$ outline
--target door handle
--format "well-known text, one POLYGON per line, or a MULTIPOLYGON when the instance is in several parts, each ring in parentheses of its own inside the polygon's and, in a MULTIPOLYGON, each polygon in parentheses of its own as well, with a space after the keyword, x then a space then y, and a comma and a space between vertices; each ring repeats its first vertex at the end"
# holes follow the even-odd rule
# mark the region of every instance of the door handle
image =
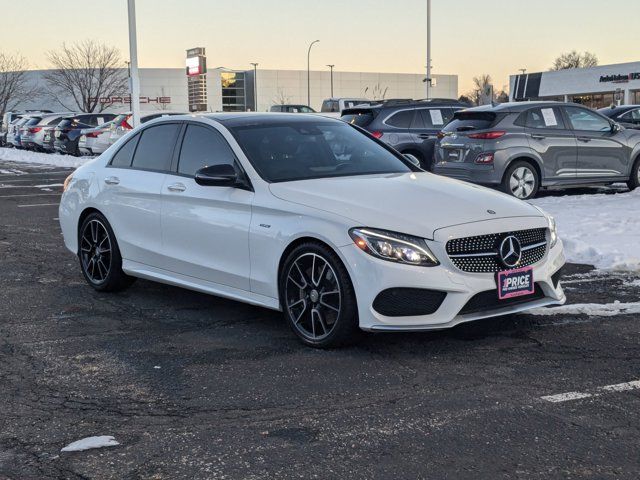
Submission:
POLYGON ((186 186, 184 184, 180 183, 174 183, 176 184, 172 184, 167 187, 168 190, 174 192, 183 192, 186 190, 186 186))
POLYGON ((104 183, 108 185, 118 185, 120 182, 119 178, 112 176, 108 177, 107 176, 104 180, 104 183))
POLYGON ((541 140, 546 138, 546 136, 539 134, 531 134, 531 138, 541 140))
POLYGON ((586 143, 591 141, 591 138, 587 137, 583 137, 579 136, 577 138, 578 141, 584 142, 586 143))
POLYGON ((422 139, 426 139, 435 138, 435 135, 423 134, 419 134, 418 137, 422 139))

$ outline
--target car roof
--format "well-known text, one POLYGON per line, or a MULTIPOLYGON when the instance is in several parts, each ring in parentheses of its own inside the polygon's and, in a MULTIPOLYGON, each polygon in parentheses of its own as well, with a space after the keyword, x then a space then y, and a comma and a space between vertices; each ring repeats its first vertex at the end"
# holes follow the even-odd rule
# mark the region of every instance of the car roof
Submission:
POLYGON ((328 117, 318 114, 268 112, 222 112, 212 114, 184 116, 184 118, 190 119, 201 117, 216 121, 226 126, 231 127, 258 124, 258 123, 279 124, 285 124, 293 122, 298 123, 343 123, 341 120, 328 117))
POLYGON ((544 101, 529 101, 525 102, 510 102, 495 104, 491 104, 468 108, 464 111, 489 112, 495 112, 518 113, 533 107, 556 106, 570 106, 588 108, 579 104, 568 102, 544 101))

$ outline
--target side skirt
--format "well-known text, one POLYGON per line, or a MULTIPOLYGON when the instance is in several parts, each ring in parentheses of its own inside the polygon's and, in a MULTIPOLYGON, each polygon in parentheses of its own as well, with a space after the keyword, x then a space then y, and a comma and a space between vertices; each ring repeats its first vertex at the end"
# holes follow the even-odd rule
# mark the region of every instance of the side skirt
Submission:
POLYGON ((128 275, 179 287, 203 293, 210 294, 242 302, 275 310, 280 310, 279 300, 274 298, 269 297, 236 288, 176 273, 129 260, 123 259, 122 269, 128 275))

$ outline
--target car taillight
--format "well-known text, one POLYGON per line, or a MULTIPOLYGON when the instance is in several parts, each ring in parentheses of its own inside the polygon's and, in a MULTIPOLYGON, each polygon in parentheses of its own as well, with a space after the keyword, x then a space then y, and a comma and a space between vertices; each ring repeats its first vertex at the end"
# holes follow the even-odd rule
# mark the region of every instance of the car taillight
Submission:
POLYGON ((122 120, 119 126, 123 128, 124 129, 130 130, 133 128, 128 122, 128 121, 130 118, 130 116, 122 120))
POLYGON ((99 136, 99 132, 90 132, 85 134, 85 136, 89 138, 97 138, 99 136))
POLYGON ((494 160, 494 154, 492 153, 481 153, 476 157, 475 162, 477 164, 493 164, 494 160))
POLYGON ((28 129, 29 133, 30 133, 34 134, 40 132, 38 131, 42 130, 42 127, 32 127, 28 129))
POLYGON ((497 139, 505 135, 507 133, 504 131, 492 131, 490 132, 479 133, 469 134, 468 136, 469 138, 486 140, 490 140, 497 139))
POLYGON ((375 132, 371 132, 371 135, 376 138, 379 139, 383 136, 383 132, 377 131, 373 131, 375 132))

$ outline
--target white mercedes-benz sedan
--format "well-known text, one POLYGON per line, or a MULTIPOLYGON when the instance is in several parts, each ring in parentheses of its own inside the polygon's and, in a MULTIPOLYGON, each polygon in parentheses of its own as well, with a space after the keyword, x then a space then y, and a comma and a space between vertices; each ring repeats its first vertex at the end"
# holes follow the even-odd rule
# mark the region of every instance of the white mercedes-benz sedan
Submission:
POLYGON ((66 181, 59 214, 65 245, 79 257, 81 270, 89 285, 100 292, 126 289, 137 276, 282 311, 291 328, 304 343, 318 347, 331 347, 352 341, 362 331, 411 331, 449 328, 460 323, 565 302, 559 279, 565 259, 554 220, 532 205, 489 189, 423 172, 397 152, 355 126, 337 120, 310 115, 248 113, 168 117, 142 125, 114 144, 101 156, 76 170, 66 181))

